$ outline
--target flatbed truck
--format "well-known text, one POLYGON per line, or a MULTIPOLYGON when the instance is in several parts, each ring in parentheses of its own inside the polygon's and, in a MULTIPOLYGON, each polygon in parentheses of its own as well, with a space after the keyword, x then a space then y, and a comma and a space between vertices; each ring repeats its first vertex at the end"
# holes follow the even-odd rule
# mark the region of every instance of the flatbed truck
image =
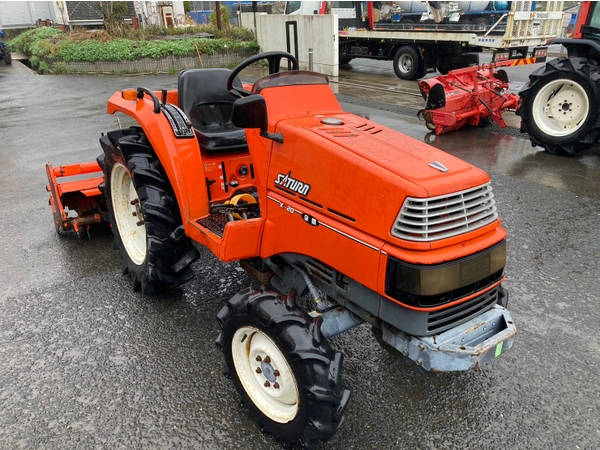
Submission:
MULTIPOLYGON (((383 15, 374 6, 374 2, 331 2, 330 8, 304 8, 294 11, 285 11, 292 14, 306 12, 339 14, 339 63, 346 64, 356 57, 387 61, 391 59, 396 74, 400 79, 415 80, 435 71, 445 74, 451 70, 477 65, 479 61, 479 53, 487 49, 494 52, 493 61, 521 58, 536 58, 536 62, 543 62, 547 54, 546 41, 561 35, 563 19, 563 1, 536 2, 532 1, 511 2, 509 13, 501 15, 496 22, 486 27, 472 23, 452 22, 445 20, 436 23, 430 20, 417 23, 394 22, 392 14, 383 15)), ((444 2, 428 2, 439 4, 444 2)))

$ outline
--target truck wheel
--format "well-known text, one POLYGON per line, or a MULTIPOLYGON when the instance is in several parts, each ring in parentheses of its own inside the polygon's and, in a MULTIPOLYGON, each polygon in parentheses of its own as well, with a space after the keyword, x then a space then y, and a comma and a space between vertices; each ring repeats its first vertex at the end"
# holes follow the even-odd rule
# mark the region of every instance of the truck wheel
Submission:
POLYGON ((309 448, 332 437, 344 421, 343 414, 351 392, 342 385, 340 371, 343 357, 341 353, 333 351, 319 330, 320 319, 312 318, 303 310, 275 292, 262 289, 257 292, 250 288, 237 294, 222 308, 217 317, 222 330, 216 341, 217 346, 223 351, 230 376, 242 398, 243 403, 266 431, 284 440, 286 444, 299 444, 309 448))
POLYGON ((490 24, 490 22, 488 18, 484 17, 480 17, 475 19, 472 21, 474 28, 477 31, 485 31, 490 24))
POLYGON ((437 63, 437 64, 436 68, 439 73, 446 76, 449 70, 449 64, 447 58, 440 58, 437 63))
POLYGON ((180 285, 194 277, 189 265, 199 257, 198 252, 184 232, 181 218, 174 194, 162 167, 145 136, 142 132, 130 129, 112 145, 104 148, 105 154, 101 155, 97 160, 104 173, 105 179, 102 189, 107 200, 107 218, 111 226, 114 237, 113 248, 119 250, 123 263, 123 274, 129 274, 134 291, 141 290, 143 294, 151 294, 156 292, 157 288, 172 288, 180 285))
POLYGON ((549 153, 562 153, 573 154, 590 147, 597 141, 600 134, 600 110, 597 106, 600 101, 600 92, 598 84, 600 80, 599 67, 591 63, 585 58, 561 58, 549 61, 546 65, 531 74, 529 82, 520 92, 520 101, 516 114, 522 118, 522 130, 528 133, 533 146, 540 145, 549 153))
POLYGON ((395 72, 398 78, 408 80, 416 80, 419 72, 420 59, 416 49, 407 45, 399 48, 395 53, 393 63, 395 72))

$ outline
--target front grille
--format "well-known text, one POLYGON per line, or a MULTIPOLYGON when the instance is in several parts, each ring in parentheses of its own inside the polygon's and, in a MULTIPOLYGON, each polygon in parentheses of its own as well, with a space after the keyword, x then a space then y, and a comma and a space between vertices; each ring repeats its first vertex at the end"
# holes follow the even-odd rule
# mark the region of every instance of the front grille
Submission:
POLYGON ((400 211, 392 229, 392 235, 401 239, 413 241, 428 242, 447 238, 469 232, 482 227, 497 220, 498 216, 491 184, 487 183, 478 187, 455 193, 423 199, 419 198, 407 197, 400 211))
POLYGON ((432 312, 428 314, 428 331, 439 333, 465 322, 482 313, 492 308, 498 299, 499 286, 485 293, 468 301, 440 311, 432 312))

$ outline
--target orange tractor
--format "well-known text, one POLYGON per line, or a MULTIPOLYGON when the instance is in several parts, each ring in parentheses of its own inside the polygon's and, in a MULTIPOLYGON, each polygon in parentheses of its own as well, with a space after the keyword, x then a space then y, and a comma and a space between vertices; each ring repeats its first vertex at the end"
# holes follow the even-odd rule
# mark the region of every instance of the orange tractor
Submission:
POLYGON ((215 344, 223 351, 230 376, 246 406, 266 430, 288 443, 311 447, 332 437, 342 424, 350 394, 341 379, 342 353, 331 348, 328 339, 367 321, 380 338, 423 369, 433 372, 464 371, 477 368, 512 348, 517 331, 507 308, 508 294, 502 285, 506 260, 506 231, 501 227, 488 174, 444 152, 385 127, 342 110, 324 75, 299 70, 294 56, 283 52, 271 52, 249 58, 235 69, 188 69, 179 75, 177 90, 157 91, 141 88, 117 92, 108 101, 108 113, 125 112, 140 125, 107 133, 100 140, 104 154, 97 158, 99 175, 82 187, 57 178, 89 166, 49 167, 50 189, 58 230, 84 229, 98 217, 110 223, 116 244, 134 288, 148 294, 179 285, 193 277, 190 265, 199 255, 192 241, 204 245, 222 261, 236 261, 263 284, 259 290, 248 288, 233 296, 216 316, 221 329, 215 344), (270 74, 249 85, 242 85, 237 75, 246 67, 266 58, 270 74), (279 72, 281 58, 287 58, 292 70, 279 72), (95 206, 90 205, 95 186, 101 193, 95 206))

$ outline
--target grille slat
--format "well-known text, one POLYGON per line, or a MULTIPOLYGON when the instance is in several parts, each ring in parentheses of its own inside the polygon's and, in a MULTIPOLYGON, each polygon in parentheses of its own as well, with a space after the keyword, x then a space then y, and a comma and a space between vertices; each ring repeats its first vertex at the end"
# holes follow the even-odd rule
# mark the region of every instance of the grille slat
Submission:
POLYGON ((392 228, 392 235, 401 239, 423 242, 428 242, 454 236, 480 228, 496 220, 498 216, 493 193, 489 182, 481 186, 452 194, 422 199, 409 197, 405 201, 392 228))
MULTIPOLYGON (((413 226, 409 223, 405 223, 405 226, 394 227, 396 229, 408 233, 422 232, 424 234, 435 234, 444 231, 459 227, 463 227, 467 228, 470 224, 475 223, 488 217, 487 213, 483 214, 475 215, 461 215, 463 218, 455 218, 451 221, 446 220, 435 223, 428 222, 424 223, 413 223, 413 226), (436 226, 434 225, 447 224, 444 226, 436 226)), ((492 218, 487 224, 496 219, 492 218)), ((472 229, 479 228, 477 227, 473 227, 472 229)))
MULTIPOLYGON (((434 214, 430 215, 429 217, 423 216, 424 219, 429 219, 432 217, 438 217, 432 220, 427 220, 427 225, 435 225, 448 222, 449 219, 455 219, 466 216, 470 214, 475 214, 486 211, 491 206, 487 205, 480 205, 474 208, 458 208, 449 212, 442 217, 434 214), (469 214, 465 213, 466 209, 469 214)), ((423 225, 423 221, 405 219, 403 223, 417 226, 423 225)), ((408 215, 407 215, 409 217, 413 217, 408 215)))
MULTIPOLYGON (((410 199, 411 203, 407 206, 412 209, 426 210, 434 209, 438 203, 440 208, 446 208, 452 205, 457 204, 461 205, 467 202, 480 199, 481 195, 486 195, 493 199, 493 194, 490 189, 489 191, 479 188, 474 188, 477 190, 469 194, 457 195, 453 194, 448 196, 444 196, 440 198, 420 199, 410 199), (425 205, 422 205, 423 201, 425 201, 425 205)), ((480 204, 480 201, 476 202, 480 204)))
POLYGON ((428 318, 428 331, 442 332, 468 320, 492 308, 497 301, 498 297, 498 286, 482 295, 474 298, 466 302, 444 310, 429 313, 428 318))

